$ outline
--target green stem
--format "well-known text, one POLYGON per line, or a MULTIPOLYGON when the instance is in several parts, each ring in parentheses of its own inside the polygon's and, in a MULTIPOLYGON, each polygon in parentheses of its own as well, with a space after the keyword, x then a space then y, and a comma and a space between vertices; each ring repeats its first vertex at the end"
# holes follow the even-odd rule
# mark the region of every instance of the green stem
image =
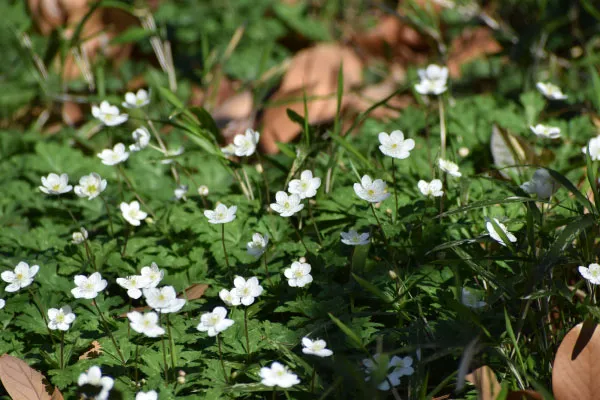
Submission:
POLYGON ((444 105, 443 100, 441 94, 438 98, 439 109, 440 123, 440 129, 441 151, 441 158, 445 160, 446 144, 446 135, 447 137, 446 131, 445 116, 444 105))
POLYGON ((293 223, 290 219, 290 221, 294 229, 299 240, 302 244, 305 249, 306 253, 309 253, 309 251, 304 241, 303 240, 301 235, 298 229, 293 223))
POLYGON ((142 205, 147 209, 154 219, 156 219, 156 216, 152 208, 150 208, 137 192, 134 187, 130 180, 127 176, 122 165, 123 164, 119 164, 119 171, 128 187, 134 194, 136 198, 140 203, 142 205))
POLYGON ((396 180, 396 172, 394 159, 392 156, 392 169, 393 183, 394 189, 395 207, 393 215, 393 222, 397 221, 398 205, 397 185, 396 180))
POLYGON ((124 358, 120 350, 120 347, 118 346, 113 334, 103 314, 99 308, 95 300, 92 300, 92 303, 95 307, 98 312, 100 317, 111 340, 116 350, 123 365, 127 364, 126 363, 124 358))
POLYGON ((223 359, 221 343, 220 336, 221 335, 217 334, 217 343, 218 347, 219 357, 223 372, 225 381, 228 385, 229 383, 229 379, 227 374, 226 371, 223 359))
POLYGON ((369 203, 374 217, 375 217, 376 220, 382 235, 382 237, 387 248, 388 247, 389 249, 389 243, 385 234, 382 226, 379 219, 376 214, 375 211, 373 204, 374 203, 369 203))
POLYGON ((310 388, 310 392, 313 393, 314 393, 314 389, 316 376, 316 371, 314 363, 312 366, 313 369, 312 372, 310 388))
POLYGON ((64 336, 65 332, 63 331, 61 331, 61 335, 60 354, 60 368, 63 369, 64 369, 64 336))
POLYGON ((262 160, 262 158, 257 150, 255 154, 256 154, 259 165, 261 170, 261 174, 263 175, 263 179, 265 184, 266 196, 267 204, 271 204, 270 195, 270 190, 268 181, 262 160))
POLYGON ((108 204, 104 196, 100 195, 99 197, 100 197, 104 204, 108 218, 109 222, 109 225, 111 236, 114 236, 114 230, 112 220, 112 218, 108 204))
POLYGON ((264 265, 268 281, 270 286, 273 286, 273 281, 272 283, 267 263, 267 251, 265 248, 265 251, 263 255, 264 265))
POLYGON ((161 338, 163 357, 163 361, 165 376, 165 382, 168 386, 169 382, 168 367, 166 352, 166 348, 164 335, 162 335, 161 338))
POLYGON ((166 314, 166 322, 169 339, 170 355, 173 370, 174 372, 176 367, 175 358, 175 349, 173 336, 171 330, 171 326, 169 316, 169 314, 166 314))
POLYGON ((125 238, 125 240, 122 251, 121 252, 121 257, 125 257, 128 241, 130 234, 131 230, 132 229, 128 227, 126 231, 125 238))
POLYGON ((224 253, 224 255, 227 267, 228 267, 228 273, 231 273, 229 261, 226 249, 225 240, 225 232, 224 228, 225 224, 221 224, 222 229, 221 230, 222 245, 224 253))
POLYGON ((96 272, 98 271, 95 261, 95 260, 92 254, 91 249, 89 246, 88 239, 84 237, 84 247, 86 251, 86 254, 90 263, 93 267, 96 272))
POLYGON ((35 293, 31 288, 31 285, 28 289, 30 294, 40 313, 41 314, 52 342, 53 346, 55 345, 54 339, 52 331, 48 325, 48 320, 46 315, 46 311, 38 297, 35 293))
MULTIPOLYGON (((148 125, 159 145, 161 150, 162 150, 163 154, 167 155, 167 148, 160 136, 148 114, 144 112, 148 125)), ((171 167, 171 172, 175 180, 178 185, 180 184, 180 178, 175 165, 171 162, 170 169, 171 167)))
POLYGON ((310 218, 317 235, 317 238, 321 247, 323 247, 323 244, 320 231, 319 230, 316 222, 313 215, 311 203, 309 198, 307 202, 308 204, 308 210, 310 218))
POLYGON ((248 363, 250 360, 250 345, 249 341, 248 324, 248 315, 247 317, 248 312, 248 308, 246 307, 244 310, 244 325, 246 341, 247 351, 248 359, 248 363))
POLYGON ((136 343, 135 354, 135 361, 134 380, 134 381, 137 386, 139 375, 139 367, 138 363, 139 349, 139 343, 136 343))

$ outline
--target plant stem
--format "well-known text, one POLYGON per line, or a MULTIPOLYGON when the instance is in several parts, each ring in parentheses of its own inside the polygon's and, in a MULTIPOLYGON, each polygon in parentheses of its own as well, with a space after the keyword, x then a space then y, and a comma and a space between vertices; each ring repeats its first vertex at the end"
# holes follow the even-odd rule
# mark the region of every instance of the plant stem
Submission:
POLYGON ((168 368, 168 366, 166 354, 166 348, 164 334, 163 336, 162 334, 161 339, 163 354, 163 360, 165 375, 165 382, 168 386, 169 381, 168 368))
POLYGON ((129 189, 133 191, 136 198, 143 206, 147 209, 154 219, 156 219, 156 216, 152 208, 150 208, 137 192, 133 186, 131 182, 125 173, 124 169, 120 163, 119 166, 119 170, 123 178, 129 189))
POLYGON ((92 255, 91 249, 89 246, 88 239, 84 237, 84 245, 86 252, 86 254, 90 263, 93 267, 96 272, 98 271, 95 261, 94 257, 92 255))
POLYGON ((116 350, 123 365, 127 364, 126 363, 118 345, 103 314, 99 308, 96 301, 92 299, 92 303, 95 307, 98 312, 101 319, 110 338, 116 350))
POLYGON ((170 323, 169 314, 166 314, 166 320, 167 330, 169 337, 170 356, 173 370, 175 371, 176 366, 175 359, 175 351, 174 340, 172 335, 170 323))
POLYGON ((61 331, 61 335, 60 354, 60 368, 63 369, 64 369, 64 331, 61 331))
POLYGON ((229 383, 229 379, 227 374, 226 371, 223 359, 221 343, 220 336, 218 333, 216 336, 218 348, 220 362, 222 367, 223 372, 225 381, 228 385, 229 383))
POLYGON ((316 222, 313 215, 311 203, 309 198, 307 202, 308 204, 308 210, 310 218, 316 232, 317 236, 317 238, 321 247, 323 246, 323 244, 320 231, 319 230, 316 222))
POLYGON ((53 345, 55 345, 53 334, 48 325, 48 320, 46 315, 46 311, 35 292, 31 289, 31 285, 29 288, 29 292, 37 306, 43 319, 51 339, 53 345))
POLYGON ((124 257, 126 253, 126 250, 128 242, 129 236, 130 236, 131 228, 128 227, 126 231, 125 238, 125 240, 122 251, 121 252, 121 257, 124 257))
POLYGON ((291 220, 290 220, 293 227, 299 240, 302 244, 305 249, 306 252, 309 253, 309 251, 304 241, 303 240, 301 235, 298 229, 293 223, 291 220))
POLYGON ((139 343, 136 343, 135 354, 135 364, 134 381, 137 385, 138 381, 139 368, 138 361, 139 351, 138 353, 139 347, 139 343))
POLYGON ((249 341, 248 324, 248 315, 247 317, 248 312, 248 308, 246 307, 244 310, 244 325, 246 341, 248 358, 248 363, 250 360, 250 345, 249 341))
POLYGON ((255 199, 252 185, 246 171, 243 167, 241 167, 244 177, 249 192, 250 198, 250 200, 254 200, 255 199))
POLYGON ((369 203, 373 214, 376 220, 382 235, 382 237, 387 248, 388 247, 389 249, 389 243, 385 234, 382 226, 379 219, 376 214, 375 211, 373 204, 374 203, 369 203))
POLYGON ((314 388, 316 376, 316 371, 314 363, 312 366, 313 369, 312 372, 310 388, 310 392, 313 393, 314 393, 314 388))
MULTIPOLYGON (((166 146, 155 127, 148 114, 145 111, 144 113, 149 127, 156 139, 159 144, 161 150, 166 157, 168 151, 166 146)), ((172 162, 170 166, 173 177, 179 186, 180 178, 177 171, 175 167, 172 162)))
POLYGON ((393 183, 394 189, 395 207, 393 215, 393 219, 394 223, 397 220, 398 206, 397 185, 396 180, 396 171, 394 159, 392 156, 392 169, 393 183))
POLYGON ((266 196, 267 204, 271 204, 270 195, 270 190, 268 181, 262 160, 262 157, 261 157, 259 152, 257 150, 255 154, 256 154, 259 165, 261 170, 261 174, 263 175, 263 179, 265 184, 266 196))
POLYGON ((99 197, 100 197, 104 204, 106 211, 108 217, 110 230, 111 236, 114 236, 114 230, 112 220, 112 218, 108 204, 104 196, 100 195, 99 197))
POLYGON ((222 245, 224 253, 224 255, 227 267, 228 267, 228 273, 231 273, 229 261, 226 249, 225 240, 225 233, 224 228, 225 224, 221 224, 222 229, 221 230, 222 245))
POLYGON ((442 159, 445 159, 446 145, 446 131, 445 116, 444 105, 441 94, 438 98, 439 111, 440 121, 440 134, 441 146, 441 150, 440 154, 442 159))
POLYGON ((271 279, 267 263, 267 251, 266 249, 263 255, 264 265, 267 277, 268 283, 269 281, 270 286, 273 286, 273 283, 271 279))

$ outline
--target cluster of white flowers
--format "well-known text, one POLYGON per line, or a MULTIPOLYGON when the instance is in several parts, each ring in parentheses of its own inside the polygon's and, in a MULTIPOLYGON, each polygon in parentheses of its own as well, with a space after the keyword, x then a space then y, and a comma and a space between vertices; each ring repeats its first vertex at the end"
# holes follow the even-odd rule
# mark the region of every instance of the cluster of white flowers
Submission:
POLYGON ((415 90, 422 95, 439 95, 443 93, 447 90, 448 68, 432 64, 426 67, 428 68, 418 70, 418 75, 420 79, 419 83, 415 85, 415 90))
POLYGON ((245 306, 248 306, 254 303, 255 299, 262 294, 264 288, 260 285, 257 277, 252 277, 246 280, 244 277, 236 276, 234 280, 234 287, 230 290, 223 289, 219 292, 219 296, 224 303, 229 306, 237 306, 241 304, 245 306))
POLYGON ((165 286, 161 288, 153 287, 143 289, 142 292, 147 303, 151 308, 160 313, 171 313, 178 312, 185 305, 186 301, 185 299, 177 298, 177 294, 173 286, 165 286))
MULTIPOLYGON (((386 375, 385 379, 377 384, 377 388, 380 390, 385 391, 400 384, 400 378, 403 376, 411 376, 414 372, 414 368, 412 367, 413 361, 412 357, 408 356, 401 358, 397 356, 393 356, 389 361, 386 370, 386 375)), ((362 363, 365 369, 365 373, 368 374, 364 381, 370 381, 374 372, 378 370, 379 366, 379 361, 381 357, 381 353, 376 353, 373 358, 363 359, 362 363)))
POLYGON ((164 270, 159 269, 156 263, 152 262, 151 266, 146 266, 142 267, 140 275, 134 275, 123 278, 117 278, 116 281, 122 288, 127 289, 128 296, 133 299, 139 299, 142 295, 142 290, 145 289, 156 288, 164 276, 164 270))

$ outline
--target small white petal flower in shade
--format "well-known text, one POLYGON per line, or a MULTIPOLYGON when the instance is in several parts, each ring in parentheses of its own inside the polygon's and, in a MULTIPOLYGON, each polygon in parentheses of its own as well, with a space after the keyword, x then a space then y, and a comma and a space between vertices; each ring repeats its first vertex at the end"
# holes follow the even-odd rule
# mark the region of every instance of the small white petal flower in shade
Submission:
POLYGON ((155 262, 151 262, 151 266, 144 266, 141 270, 141 274, 142 278, 147 280, 147 285, 143 288, 154 288, 158 286, 158 285, 164 277, 165 271, 160 269, 155 262))
POLYGON ((136 395, 135 400, 158 400, 158 394, 156 391, 152 390, 151 391, 145 392, 138 392, 136 395))
MULTIPOLYGON (((110 392, 114 384, 113 378, 106 376, 102 376, 101 369, 97 366, 93 366, 85 373, 80 374, 77 382, 79 387, 86 385, 96 386, 101 388, 101 391, 93 398, 96 400, 107 400, 110 392)), ((87 396, 84 398, 88 398, 87 396)))
POLYGON ((232 142, 226 146, 222 148, 221 149, 222 153, 227 157, 229 157, 235 155, 235 147, 232 142))
POLYGON ((459 169, 458 165, 451 161, 442 159, 439 159, 438 162, 439 167, 442 171, 447 173, 455 177, 461 177, 462 175, 459 169))
MULTIPOLYGON (((386 391, 393 387, 400 385, 400 378, 403 376, 409 376, 413 374, 414 370, 412 366, 413 361, 411 357, 407 357, 401 358, 394 355, 388 363, 386 371, 386 378, 377 385, 378 390, 386 391)), ((378 363, 381 357, 382 356, 378 353, 373 356, 373 359, 363 359, 362 363, 365 369, 367 376, 364 381, 370 381, 373 373, 379 369, 378 363)))
POLYGON ((173 150, 169 150, 164 153, 163 154, 165 158, 166 159, 161 160, 162 165, 163 164, 170 164, 173 162, 173 158, 174 158, 184 153, 184 148, 182 147, 177 148, 179 149, 173 150))
POLYGON ((33 265, 30 267, 28 263, 21 261, 15 267, 14 271, 5 271, 0 274, 1 279, 5 282, 9 284, 5 289, 5 291, 10 292, 15 292, 30 285, 33 281, 35 276, 39 270, 39 265, 33 265))
POLYGON ((173 313, 179 311, 185 304, 187 300, 178 298, 175 289, 171 286, 165 286, 161 288, 151 288, 143 289, 143 294, 148 305, 156 311, 160 313, 173 313))
POLYGON ((251 156, 256 151, 256 147, 258 143, 260 136, 259 132, 255 131, 251 129, 247 129, 243 135, 239 134, 235 136, 233 142, 233 146, 234 154, 239 157, 246 156, 251 156))
POLYGON ((149 94, 145 89, 140 89, 136 92, 138 93, 128 92, 125 95, 125 101, 121 103, 123 107, 132 109, 135 108, 140 108, 150 103, 149 94))
POLYGON ((87 238, 88 240, 88 232, 85 228, 81 227, 80 231, 73 232, 72 237, 72 243, 75 244, 79 244, 83 243, 87 238))
POLYGON ((64 306, 59 309, 53 308, 48 309, 48 328, 51 330, 59 330, 66 331, 70 328, 70 324, 76 319, 75 315, 72 311, 71 307, 67 306, 64 306))
POLYGON ((232 221, 236 218, 237 206, 228 207, 223 204, 218 204, 215 210, 205 210, 204 213, 205 217, 208 218, 208 222, 212 224, 223 224, 228 223, 232 221))
POLYGON ((74 191, 77 196, 81 198, 87 197, 90 201, 98 196, 107 188, 107 182, 104 178, 103 180, 100 175, 96 173, 90 173, 92 174, 81 177, 79 181, 79 185, 75 186, 74 191))
POLYGON ((589 147, 591 160, 596 161, 600 160, 600 136, 598 136, 589 140, 588 146, 586 146, 582 148, 582 153, 587 154, 588 147, 589 147))
POLYGON ((112 106, 106 101, 102 101, 100 106, 92 106, 91 112, 93 116, 101 121, 104 125, 111 126, 116 126, 122 124, 128 120, 128 115, 125 113, 121 113, 117 106, 112 106))
POLYGON ((320 357, 328 357, 334 354, 332 350, 326 348, 327 345, 325 341, 318 339, 313 341, 307 337, 303 337, 302 342, 303 347, 302 351, 304 354, 313 355, 320 357))
POLYGON ((414 374, 414 368, 412 367, 413 361, 412 357, 408 356, 402 358, 394 355, 390 361, 389 365, 394 368, 391 374, 397 374, 399 377, 404 376, 410 376, 414 374))
POLYGON ((209 192, 209 188, 206 185, 202 185, 198 187, 198 194, 203 197, 208 196, 209 192))
POLYGON ((230 292, 232 292, 233 296, 238 297, 242 305, 248 306, 254 303, 256 297, 260 296, 263 291, 263 287, 259 283, 257 277, 252 277, 247 280, 240 276, 236 276, 234 280, 234 289, 230 292))
POLYGON ((383 201, 391 195, 387 191, 387 186, 385 182, 381 179, 377 179, 373 181, 371 177, 365 174, 361 179, 361 183, 354 183, 354 190, 358 197, 371 203, 375 203, 383 201))
POLYGON ((54 173, 50 173, 47 177, 41 177, 42 186, 39 186, 39 189, 43 192, 50 195, 57 195, 66 193, 72 190, 73 186, 68 184, 68 175, 64 173, 60 175, 60 176, 54 173))
POLYGON ((289 217, 300 211, 304 208, 304 204, 301 204, 301 198, 296 194, 292 194, 288 195, 285 191, 278 191, 276 194, 276 203, 271 203, 270 208, 274 211, 278 213, 283 217, 289 217))
POLYGON ((222 289, 219 293, 219 296, 222 301, 228 306, 237 306, 241 304, 241 298, 235 294, 233 288, 230 292, 226 289, 222 289))
POLYGON ((414 149, 415 143, 413 139, 404 139, 404 135, 402 131, 396 130, 388 134, 384 132, 379 133, 378 138, 381 145, 379 147, 380 151, 385 155, 399 159, 407 159, 410 155, 410 151, 414 149))
POLYGON ((137 311, 132 311, 127 314, 130 324, 131 329, 148 337, 157 337, 163 335, 165 332, 164 328, 160 327, 158 324, 159 318, 157 312, 148 312, 143 314, 137 311))
POLYGON ((137 299, 141 297, 142 293, 141 289, 149 287, 150 279, 146 276, 135 275, 124 278, 117 278, 116 281, 118 285, 127 290, 128 296, 133 299, 137 299))
POLYGON ((289 388, 295 385, 301 383, 297 375, 293 373, 286 367, 278 362, 273 362, 270 367, 263 367, 260 371, 261 383, 266 386, 272 387, 277 386, 283 388, 289 388))
POLYGON ((461 294, 461 300, 462 304, 470 308, 475 309, 481 308, 486 306, 488 304, 484 301, 480 300, 480 297, 474 292, 469 289, 463 286, 461 294))
MULTIPOLYGON (((500 236, 490 221, 486 222, 486 228, 491 238, 493 239, 503 246, 507 245, 500 236)), ((504 233, 510 242, 516 242, 517 240, 513 234, 509 232, 505 225, 499 222, 498 219, 495 218, 493 219, 496 224, 504 233)))
POLYGON ((561 134, 561 131, 559 127, 555 127, 539 124, 535 126, 530 126, 531 131, 537 136, 543 138, 554 139, 559 138, 561 134))
POLYGON ((122 213, 123 218, 132 225, 138 226, 142 223, 140 221, 145 219, 149 215, 145 212, 140 210, 140 204, 136 201, 132 201, 130 204, 123 202, 120 205, 120 209, 122 213))
POLYGON ((105 149, 100 153, 96 154, 101 160, 103 164, 111 166, 116 165, 127 160, 130 154, 126 150, 124 143, 118 143, 111 149, 105 149))
POLYGON ((75 298, 92 299, 96 298, 98 293, 104 290, 107 286, 107 281, 103 279, 99 272, 94 272, 88 277, 81 275, 76 275, 74 278, 74 282, 76 286, 71 292, 75 298))
POLYGON ((288 279, 288 283, 290 287, 303 287, 307 285, 313 281, 312 275, 310 274, 311 268, 310 264, 298 261, 294 261, 291 266, 291 267, 284 270, 284 276, 288 279))
POLYGON ((200 323, 197 326, 197 330, 208 333, 208 335, 212 337, 223 331, 224 331, 234 324, 233 320, 226 318, 227 314, 227 310, 223 307, 215 307, 212 312, 203 314, 201 317, 200 323))
POLYGON ((174 195, 176 199, 180 200, 181 199, 186 199, 186 196, 185 196, 188 191, 188 186, 186 185, 179 185, 174 191, 174 195))
POLYGON ((6 303, 4 299, 0 299, 0 309, 3 309, 4 308, 6 303))
POLYGON ((539 199, 546 199, 553 195, 558 188, 558 184, 553 178, 547 170, 540 168, 535 171, 533 176, 531 180, 527 182, 520 186, 524 191, 530 194, 536 194, 539 199))
POLYGON ((580 266, 578 268, 580 274, 587 280, 591 283, 595 285, 600 284, 600 265, 596 263, 591 263, 588 267, 580 266))
POLYGON ((131 152, 137 152, 147 147, 150 141, 150 134, 145 127, 140 127, 132 132, 132 136, 134 141, 135 142, 128 147, 131 152))
POLYGON ((536 85, 537 89, 547 98, 553 100, 563 100, 567 98, 567 95, 564 94, 559 87, 551 83, 538 82, 536 85))
POLYGON ((420 191, 424 196, 431 197, 438 197, 443 196, 443 192, 442 187, 443 186, 442 181, 438 179, 435 179, 430 182, 427 182, 421 179, 418 183, 418 187, 420 191))
POLYGON ((266 251, 269 241, 268 235, 266 233, 264 236, 259 233, 255 233, 252 237, 252 241, 247 243, 247 253, 252 256, 259 257, 266 251))
POLYGON ((420 79, 419 83, 415 85, 415 90, 422 95, 439 95, 445 92, 447 88, 448 68, 439 66, 431 63, 426 69, 420 69, 417 71, 420 79))
POLYGON ((370 241, 370 236, 368 232, 363 233, 359 234, 356 230, 351 230, 347 232, 340 232, 341 238, 341 242, 347 245, 353 246, 364 245, 368 244, 370 241))
POLYGON ((311 198, 315 196, 318 189, 321 185, 321 178, 317 177, 313 177, 312 171, 306 170, 301 173, 300 179, 294 179, 290 181, 288 188, 289 193, 293 194, 297 194, 301 199, 307 198, 311 198))

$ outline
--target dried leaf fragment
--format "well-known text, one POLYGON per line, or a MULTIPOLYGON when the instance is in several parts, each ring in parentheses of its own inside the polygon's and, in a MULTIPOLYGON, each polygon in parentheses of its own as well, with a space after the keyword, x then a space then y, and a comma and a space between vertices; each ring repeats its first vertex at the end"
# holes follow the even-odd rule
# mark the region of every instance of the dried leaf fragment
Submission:
POLYGON ((24 361, 4 353, 0 358, 0 379, 5 389, 13 400, 44 400, 59 399, 59 397, 54 397, 49 394, 44 383, 45 378, 40 372, 32 368, 24 361))
POLYGON ((501 390, 501 386, 493 370, 488 366, 483 366, 478 368, 466 376, 465 379, 476 386, 479 400, 495 400, 501 390))

